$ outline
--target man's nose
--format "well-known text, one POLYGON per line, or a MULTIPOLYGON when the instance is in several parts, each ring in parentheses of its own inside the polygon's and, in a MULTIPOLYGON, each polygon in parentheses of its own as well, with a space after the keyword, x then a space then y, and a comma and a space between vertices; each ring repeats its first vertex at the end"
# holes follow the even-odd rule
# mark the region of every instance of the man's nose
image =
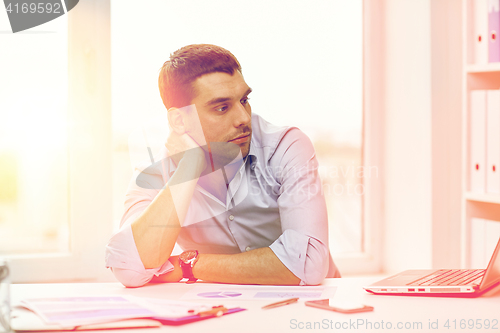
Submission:
POLYGON ((237 109, 235 113, 235 127, 238 127, 246 125, 250 122, 251 118, 251 117, 245 106, 240 103, 238 103, 237 109))

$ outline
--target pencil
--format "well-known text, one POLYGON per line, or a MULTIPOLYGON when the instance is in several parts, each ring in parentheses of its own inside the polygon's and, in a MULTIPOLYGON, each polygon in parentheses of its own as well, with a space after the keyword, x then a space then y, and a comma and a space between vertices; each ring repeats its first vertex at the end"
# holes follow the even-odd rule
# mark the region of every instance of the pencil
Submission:
POLYGON ((293 298, 289 299, 281 301, 274 303, 269 304, 262 307, 262 309, 268 309, 282 306, 290 304, 297 302, 299 298, 293 298))

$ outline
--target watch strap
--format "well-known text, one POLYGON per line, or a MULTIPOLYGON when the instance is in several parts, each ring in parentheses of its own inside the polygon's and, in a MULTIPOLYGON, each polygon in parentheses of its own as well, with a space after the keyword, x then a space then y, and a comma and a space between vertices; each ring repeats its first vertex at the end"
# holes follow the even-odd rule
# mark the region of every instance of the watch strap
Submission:
POLYGON ((181 263, 180 265, 182 270, 183 276, 183 278, 187 278, 188 279, 188 283, 192 283, 197 281, 197 280, 194 276, 192 270, 192 266, 189 264, 181 263))
POLYGON ((183 276, 183 278, 187 278, 188 279, 187 283, 193 283, 197 281, 197 278, 194 277, 193 272, 193 268, 195 263, 197 262, 199 253, 195 250, 195 254, 194 258, 191 258, 185 261, 180 258, 182 258, 184 253, 189 253, 194 251, 186 251, 182 253, 179 257, 179 263, 182 270, 183 276))

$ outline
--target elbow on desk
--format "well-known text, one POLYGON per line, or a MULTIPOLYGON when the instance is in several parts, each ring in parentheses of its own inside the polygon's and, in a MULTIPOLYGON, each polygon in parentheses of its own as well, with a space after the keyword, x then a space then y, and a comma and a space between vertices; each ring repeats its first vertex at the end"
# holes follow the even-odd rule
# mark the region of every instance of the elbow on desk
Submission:
POLYGON ((305 264, 305 269, 304 280, 305 284, 310 285, 318 285, 322 283, 327 276, 329 268, 329 253, 327 248, 326 251, 315 251, 312 253, 308 254, 305 264))
POLYGON ((321 267, 313 270, 307 271, 306 272, 305 277, 305 281, 306 285, 319 285, 323 282, 326 277, 326 275, 327 271, 324 271, 321 267))
POLYGON ((133 270, 111 267, 112 271, 116 279, 126 287, 129 288, 135 288, 143 286, 151 280, 153 276, 148 276, 140 273, 133 270))

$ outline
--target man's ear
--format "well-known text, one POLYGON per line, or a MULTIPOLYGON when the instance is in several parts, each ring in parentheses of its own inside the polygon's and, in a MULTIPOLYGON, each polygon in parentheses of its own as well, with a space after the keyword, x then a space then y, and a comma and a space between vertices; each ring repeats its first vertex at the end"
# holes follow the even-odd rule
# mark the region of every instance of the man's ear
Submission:
POLYGON ((185 113, 180 110, 180 109, 173 107, 169 109, 168 110, 167 114, 169 125, 173 131, 180 135, 184 134, 186 131, 185 113))

